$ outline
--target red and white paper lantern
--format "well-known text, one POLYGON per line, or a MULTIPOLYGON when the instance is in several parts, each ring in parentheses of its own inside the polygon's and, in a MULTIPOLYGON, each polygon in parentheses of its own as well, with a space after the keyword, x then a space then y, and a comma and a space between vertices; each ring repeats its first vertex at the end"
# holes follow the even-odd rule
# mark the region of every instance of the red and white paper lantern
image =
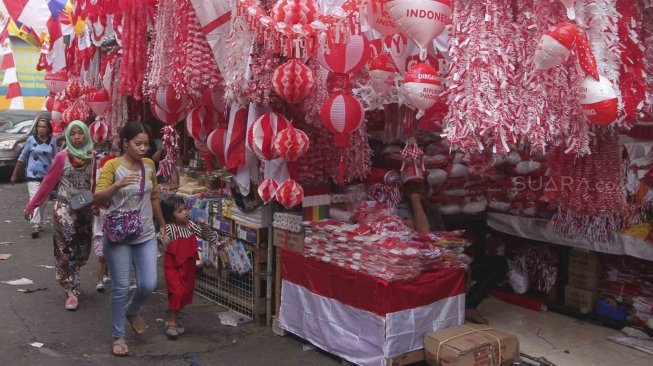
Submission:
POLYGON ((221 113, 210 106, 204 105, 200 105, 193 108, 186 117, 186 130, 191 137, 200 142, 205 142, 209 134, 216 129, 218 125, 222 124, 225 125, 226 123, 221 113))
POLYGON ((385 94, 394 84, 394 80, 395 76, 398 71, 391 57, 387 54, 382 54, 371 58, 369 68, 370 83, 371 87, 379 94, 385 94))
POLYGON ((302 202, 304 195, 303 189, 295 180, 291 179, 286 179, 278 188, 276 194, 276 199, 281 205, 287 209, 290 209, 296 206, 302 202))
POLYGON ((541 37, 538 47, 535 53, 534 59, 535 65, 538 70, 547 70, 556 66, 567 60, 571 52, 574 48, 578 33, 578 29, 573 23, 563 22, 558 24, 541 37))
POLYGON ((326 100, 322 106, 320 116, 322 121, 326 128, 335 134, 334 139, 334 143, 335 147, 349 147, 349 138, 348 134, 357 129, 364 120, 364 114, 363 107, 359 101, 350 94, 341 93, 333 95, 326 100))
POLYGON ((297 103, 305 98, 311 91, 315 83, 315 77, 312 70, 305 65, 300 59, 292 59, 280 66, 274 71, 272 79, 272 86, 274 91, 287 102, 292 104, 297 103))
POLYGON ((275 148, 275 140, 280 132, 288 127, 289 123, 285 117, 277 113, 272 112, 265 114, 257 119, 251 125, 247 132, 246 146, 251 151, 261 160, 272 160, 280 156, 275 148))
POLYGON ((81 96, 85 94, 86 90, 86 88, 79 79, 76 78, 71 80, 70 81, 66 87, 66 93, 67 97, 71 100, 75 100, 80 98, 81 96))
POLYGON ((225 167, 225 149, 227 130, 226 126, 220 125, 214 131, 210 133, 207 139, 206 144, 209 151, 216 157, 218 165, 221 167, 225 167))
POLYGON ((420 59, 424 61, 427 55, 427 51, 433 41, 444 29, 447 24, 451 23, 452 6, 450 0, 392 0, 387 2, 386 6, 391 17, 399 26, 403 33, 413 40, 420 48, 420 59))
POLYGON ((210 106, 222 113, 223 113, 225 109, 224 92, 220 90, 210 89, 206 88, 204 91, 201 98, 201 104, 210 106))
POLYGON ((177 94, 171 85, 164 86, 161 86, 155 90, 153 103, 159 108, 167 113, 175 115, 179 115, 183 118, 185 110, 190 105, 190 99, 187 94, 183 93, 177 94))
POLYGON ((183 120, 183 115, 181 114, 170 113, 165 111, 154 104, 152 104, 150 109, 153 117, 167 125, 173 125, 183 120))
POLYGON ((309 24, 316 20, 319 15, 319 3, 315 0, 280 0, 274 5, 270 14, 272 19, 277 22, 283 22, 289 25, 302 24, 309 24))
POLYGON ((90 107, 97 116, 103 114, 110 105, 111 102, 109 93, 105 89, 101 88, 102 89, 96 89, 88 93, 88 103, 90 107))
POLYGON ((434 105, 440 97, 440 93, 444 90, 436 69, 424 63, 421 63, 416 65, 407 72, 404 78, 404 83, 402 87, 404 98, 410 102, 412 106, 420 110, 417 116, 418 119, 423 115, 425 111, 434 105))
POLYGON ((67 71, 63 70, 56 72, 47 72, 44 78, 44 83, 50 92, 55 94, 65 90, 68 83, 68 76, 67 71))
POLYGON ((85 121, 88 115, 82 106, 78 103, 73 103, 73 105, 67 108, 63 113, 62 117, 64 124, 68 124, 73 121, 77 120, 81 121, 85 121))
POLYGON ((110 133, 110 129, 108 124, 101 121, 97 120, 90 124, 89 129, 90 134, 93 141, 97 144, 102 144, 107 141, 110 133))
POLYGON ((606 126, 617 120, 618 115, 618 100, 617 95, 612 85, 608 79, 601 75, 598 82, 592 76, 587 76, 581 84, 581 104, 584 114, 591 123, 603 126, 606 126))
POLYGON ((270 178, 265 178, 267 179, 262 180, 259 185, 257 191, 259 195, 265 204, 269 203, 271 201, 275 198, 279 185, 274 179, 270 178))
POLYGON ((278 155, 286 161, 293 162, 306 153, 310 145, 310 141, 307 135, 299 129, 295 128, 291 124, 286 128, 278 133, 274 141, 274 147, 278 153, 278 155))
POLYGON ((317 55, 318 62, 329 71, 343 74, 356 72, 364 67, 370 56, 370 49, 369 42, 364 35, 352 35, 347 39, 343 36, 339 43, 336 40, 336 29, 334 28, 327 32, 326 43, 322 49, 317 55))

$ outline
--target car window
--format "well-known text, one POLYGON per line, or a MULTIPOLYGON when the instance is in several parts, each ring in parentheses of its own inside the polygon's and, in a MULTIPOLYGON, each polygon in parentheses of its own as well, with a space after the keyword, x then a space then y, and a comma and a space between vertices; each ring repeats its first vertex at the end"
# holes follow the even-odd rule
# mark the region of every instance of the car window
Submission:
POLYGON ((25 120, 27 121, 22 121, 16 124, 11 128, 3 132, 9 133, 18 134, 25 134, 29 133, 32 127, 34 121, 32 120, 25 120))

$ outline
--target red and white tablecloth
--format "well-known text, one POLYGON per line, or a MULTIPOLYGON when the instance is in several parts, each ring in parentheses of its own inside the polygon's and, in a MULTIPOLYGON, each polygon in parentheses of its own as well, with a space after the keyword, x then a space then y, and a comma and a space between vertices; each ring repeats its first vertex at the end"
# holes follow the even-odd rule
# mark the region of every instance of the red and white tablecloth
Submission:
POLYGON ((280 328, 295 334, 328 352, 360 365, 385 365, 385 358, 423 348, 423 336, 429 332, 463 324, 465 301, 465 271, 461 269, 445 269, 424 273, 415 279, 390 282, 362 273, 305 257, 301 254, 283 249, 281 255, 282 283, 280 317, 280 328))

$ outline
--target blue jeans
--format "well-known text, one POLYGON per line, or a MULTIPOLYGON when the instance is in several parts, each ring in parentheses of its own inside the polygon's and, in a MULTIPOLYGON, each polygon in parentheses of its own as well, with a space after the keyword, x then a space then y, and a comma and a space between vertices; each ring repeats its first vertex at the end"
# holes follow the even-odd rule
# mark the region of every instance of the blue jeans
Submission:
POLYGON ((157 282, 157 239, 153 238, 142 243, 130 245, 109 243, 105 236, 103 247, 105 258, 108 266, 111 279, 111 297, 112 336, 116 338, 125 336, 125 321, 127 315, 137 315, 146 298, 155 290, 157 282), (129 300, 128 295, 130 283, 130 276, 132 264, 135 270, 136 290, 129 300))

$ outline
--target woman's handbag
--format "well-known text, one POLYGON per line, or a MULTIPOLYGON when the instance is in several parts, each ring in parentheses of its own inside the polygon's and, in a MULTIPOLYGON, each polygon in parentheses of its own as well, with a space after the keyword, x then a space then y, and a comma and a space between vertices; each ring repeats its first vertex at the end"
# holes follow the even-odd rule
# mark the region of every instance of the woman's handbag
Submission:
MULTIPOLYGON (((141 235, 143 231, 143 224, 140 209, 135 210, 121 211, 111 211, 106 215, 104 223, 104 231, 110 243, 121 243, 137 237, 141 235)), ((142 200, 145 186, 145 171, 143 163, 140 161, 141 178, 139 196, 139 202, 142 200)))
POLYGON ((72 196, 69 200, 69 204, 71 209, 75 211, 79 211, 86 208, 90 208, 94 201, 94 197, 93 193, 95 189, 96 165, 95 156, 92 156, 92 166, 91 164, 92 173, 91 190, 84 190, 77 194, 72 196))

